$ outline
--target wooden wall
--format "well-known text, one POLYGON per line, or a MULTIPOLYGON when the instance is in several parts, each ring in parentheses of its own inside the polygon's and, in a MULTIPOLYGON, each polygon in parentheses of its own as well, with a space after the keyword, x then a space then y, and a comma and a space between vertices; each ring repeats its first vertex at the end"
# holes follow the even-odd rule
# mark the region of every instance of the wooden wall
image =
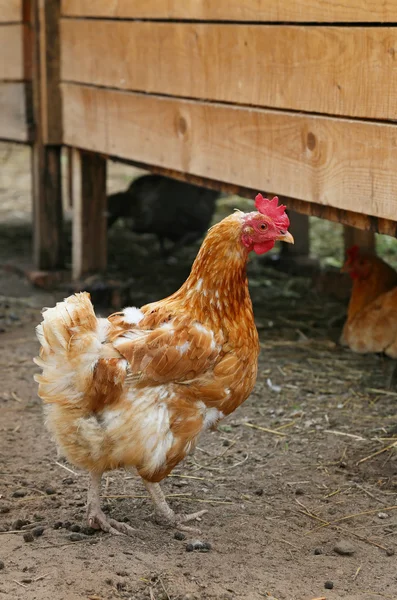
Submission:
POLYGON ((0 135, 0 139, 27 142, 31 139, 31 81, 32 75, 31 70, 32 66, 30 46, 30 30, 29 17, 23 14, 23 0, 0 0, 0 135))
MULTIPOLYGON (((61 10, 61 85, 64 108, 63 115, 64 142, 69 145, 179 173, 248 190, 256 189, 294 199, 291 207, 299 209, 299 202, 309 203, 309 213, 318 214, 321 208, 355 214, 355 225, 394 233, 397 214, 397 127, 397 28, 386 24, 397 22, 397 5, 394 1, 324 0, 198 0, 190 3, 177 0, 123 0, 115 1, 63 0, 61 10), (360 212, 368 216, 360 221, 360 212)), ((331 218, 340 218, 335 211, 331 218)))

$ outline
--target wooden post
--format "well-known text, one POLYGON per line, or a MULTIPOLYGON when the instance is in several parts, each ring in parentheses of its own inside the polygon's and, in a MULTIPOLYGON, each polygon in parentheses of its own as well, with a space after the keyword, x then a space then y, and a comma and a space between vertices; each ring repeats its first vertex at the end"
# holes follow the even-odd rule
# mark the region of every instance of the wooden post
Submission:
POLYGON ((34 136, 32 151, 33 228, 34 265, 41 270, 63 267, 63 228, 61 174, 61 146, 62 140, 61 117, 61 99, 59 85, 59 28, 60 0, 25 0, 24 7, 25 14, 30 11, 32 30, 32 48, 33 54, 32 77, 34 136))
POLYGON ((371 231, 358 229, 354 227, 344 226, 344 241, 345 253, 351 247, 355 245, 359 246, 362 251, 369 254, 376 254, 375 239, 375 234, 371 231))
POLYGON ((87 273, 105 270, 107 265, 107 220, 106 216, 107 206, 106 183, 106 158, 94 153, 73 149, 73 171, 74 175, 73 188, 73 239, 72 252, 73 278, 76 279, 87 273))
POLYGON ((284 243, 282 246, 282 254, 291 258, 300 257, 308 257, 310 252, 309 227, 309 219, 308 215, 289 210, 288 214, 290 221, 290 226, 289 230, 294 237, 294 245, 284 243))

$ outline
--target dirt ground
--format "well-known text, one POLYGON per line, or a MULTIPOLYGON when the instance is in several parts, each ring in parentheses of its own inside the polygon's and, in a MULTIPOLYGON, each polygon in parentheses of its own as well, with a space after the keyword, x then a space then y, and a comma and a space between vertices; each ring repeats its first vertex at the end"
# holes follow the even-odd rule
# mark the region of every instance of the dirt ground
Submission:
MULTIPOLYGON (((65 294, 65 288, 52 292, 34 289, 20 271, 30 263, 30 239, 28 150, 13 146, 11 156, 0 156, 0 352, 1 381, 0 398, 0 598, 36 600, 124 599, 143 600, 258 600, 262 598, 285 600, 362 600, 397 599, 397 429, 396 392, 386 389, 393 362, 377 356, 359 357, 336 345, 345 314, 346 300, 317 293, 310 278, 292 277, 264 266, 258 259, 250 264, 251 291, 262 345, 257 386, 245 404, 219 426, 218 431, 204 435, 198 449, 165 481, 164 488, 174 509, 182 511, 209 509, 200 524, 201 534, 194 537, 212 545, 208 552, 187 551, 186 547, 194 538, 178 539, 173 532, 153 524, 150 503, 138 478, 127 472, 112 472, 104 479, 103 505, 115 518, 127 520, 136 530, 135 538, 114 537, 84 529, 87 476, 59 458, 43 424, 42 411, 33 378, 36 368, 32 361, 38 350, 33 327, 39 322, 41 306, 51 305, 65 294)), ((198 246, 185 250, 173 264, 164 264, 151 237, 138 238, 120 228, 110 236, 110 272, 130 280, 130 300, 138 305, 173 291, 186 277, 198 246)), ((123 188, 130 172, 119 165, 110 170, 110 189, 123 188)))

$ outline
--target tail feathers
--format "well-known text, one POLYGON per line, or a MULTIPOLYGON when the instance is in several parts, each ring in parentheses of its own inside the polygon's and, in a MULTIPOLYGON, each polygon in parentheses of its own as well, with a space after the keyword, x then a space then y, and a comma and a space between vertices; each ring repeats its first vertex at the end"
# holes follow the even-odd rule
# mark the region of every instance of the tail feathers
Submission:
POLYGON ((85 292, 73 295, 61 302, 57 303, 55 307, 43 309, 43 321, 36 329, 36 333, 44 352, 56 351, 67 352, 71 338, 77 330, 74 328, 79 328, 80 333, 94 332, 96 330, 98 321, 95 315, 89 294, 85 292))
POLYGON ((54 403, 78 403, 84 398, 92 383, 94 370, 103 350, 102 344, 106 339, 111 323, 106 319, 98 319, 95 315, 89 294, 84 292, 73 295, 53 307, 43 311, 43 321, 36 329, 37 336, 41 345, 40 356, 35 359, 35 363, 42 368, 43 373, 34 377, 39 384, 39 395, 45 402, 54 403))

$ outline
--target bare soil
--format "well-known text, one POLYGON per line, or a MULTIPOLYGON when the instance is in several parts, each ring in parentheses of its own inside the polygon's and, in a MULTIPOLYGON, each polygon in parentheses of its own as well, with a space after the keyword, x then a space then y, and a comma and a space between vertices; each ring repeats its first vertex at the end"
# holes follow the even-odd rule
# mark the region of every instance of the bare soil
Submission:
MULTIPOLYGON (((36 600, 124 599, 143 600, 220 600, 274 598, 281 600, 362 600, 397 599, 397 443, 396 392, 386 389, 393 363, 379 356, 359 357, 338 346, 337 339, 345 314, 346 300, 316 293, 311 279, 286 275, 264 266, 258 259, 250 264, 251 291, 262 344, 257 388, 245 404, 219 426, 219 431, 204 435, 197 452, 176 469, 163 485, 172 507, 181 511, 208 509, 200 524, 202 533, 196 537, 212 546, 207 552, 185 550, 193 538, 175 539, 174 531, 161 528, 152 522, 151 505, 138 478, 119 470, 104 477, 103 505, 116 519, 126 519, 137 530, 134 538, 116 537, 84 530, 87 475, 59 459, 43 423, 42 410, 33 378, 36 368, 31 361, 39 349, 33 332, 42 306, 50 305, 65 294, 64 288, 49 292, 32 288, 18 268, 30 264, 29 180, 25 174, 28 164, 27 150, 17 147, 12 160, 3 160, 0 183, 0 365, 2 373, 0 395, 0 598, 36 600), (350 555, 339 555, 334 547, 346 541, 350 555)), ((188 272, 198 246, 184 250, 173 264, 164 264, 151 237, 136 238, 120 227, 110 238, 110 270, 118 277, 131 278, 130 300, 138 305, 163 296, 177 288, 188 272)), ((111 173, 111 186, 123 188, 130 172, 117 167, 111 173)))

